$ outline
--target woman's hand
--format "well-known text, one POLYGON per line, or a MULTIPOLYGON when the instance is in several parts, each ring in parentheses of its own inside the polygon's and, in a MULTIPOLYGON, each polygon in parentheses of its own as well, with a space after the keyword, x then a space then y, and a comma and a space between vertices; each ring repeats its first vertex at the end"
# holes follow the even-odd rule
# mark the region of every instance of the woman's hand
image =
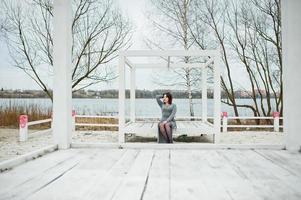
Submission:
POLYGON ((166 121, 161 122, 164 124, 165 124, 168 122, 166 121))

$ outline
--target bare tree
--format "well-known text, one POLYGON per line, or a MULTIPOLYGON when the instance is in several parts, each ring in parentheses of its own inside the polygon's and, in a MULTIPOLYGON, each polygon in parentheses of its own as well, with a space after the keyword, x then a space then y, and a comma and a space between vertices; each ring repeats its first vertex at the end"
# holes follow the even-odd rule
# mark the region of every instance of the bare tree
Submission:
MULTIPOLYGON (((224 14, 228 7, 227 1, 222 2, 215 0, 204 0, 200 1, 194 1, 194 8, 197 15, 195 23, 197 27, 200 23, 204 28, 204 23, 207 25, 206 28, 211 30, 212 35, 215 35, 215 38, 211 38, 212 45, 216 47, 220 47, 223 61, 226 68, 226 76, 221 76, 221 86, 227 97, 227 100, 222 100, 223 103, 227 104, 232 106, 235 116, 239 116, 238 107, 247 107, 252 109, 252 107, 248 105, 237 105, 235 97, 235 89, 232 76, 230 63, 229 62, 229 50, 227 46, 226 35, 227 31, 227 27, 225 25, 225 19, 224 14)), ((199 35, 203 35, 196 30, 192 30, 195 40, 199 41, 199 35)), ((200 45, 200 41, 195 43, 202 48, 202 45, 200 45)))
MULTIPOLYGON (((251 86, 251 93, 250 95, 253 100, 254 107, 256 111, 256 115, 270 116, 272 111, 272 102, 274 98, 275 100, 274 108, 275 107, 277 111, 282 97, 278 95, 276 90, 281 90, 281 77, 275 78, 275 72, 278 72, 281 67, 281 55, 277 54, 279 48, 281 53, 281 46, 279 47, 275 46, 276 43, 271 42, 272 36, 268 39, 269 32, 277 31, 279 27, 277 29, 269 23, 267 14, 257 8, 260 6, 268 6, 268 10, 272 9, 274 0, 267 4, 259 4, 252 2, 246 2, 238 5, 233 3, 232 10, 227 10, 228 22, 235 36, 233 40, 229 40, 231 45, 247 72, 251 86), (259 97, 260 103, 256 102, 259 97)), ((278 33, 274 35, 277 37, 278 33)))
MULTIPOLYGON (((72 85, 73 91, 79 90, 100 82, 109 81, 117 77, 109 66, 109 62, 113 60, 117 55, 116 53, 119 49, 128 47, 131 37, 131 27, 128 21, 123 18, 117 9, 115 9, 112 0, 101 1, 93 0, 74 0, 73 4, 72 39, 72 85)), ((53 9, 52 0, 30 0, 25 2, 6 0, 1 2, 1 6, 6 12, 8 24, 7 23, 6 39, 14 66, 20 68, 36 82, 47 94, 52 100, 52 95, 49 87, 47 84, 47 77, 52 75, 53 69, 53 41, 52 28, 53 9)))
MULTIPOLYGON (((195 15, 192 11, 192 7, 191 0, 153 0, 152 2, 159 14, 159 17, 155 18, 150 18, 156 30, 158 30, 161 36, 154 39, 150 39, 146 42, 151 48, 154 47, 161 49, 173 47, 181 48, 185 50, 190 49, 194 47, 195 40, 191 33, 190 29, 193 28, 191 24, 195 15)), ((188 96, 189 104, 190 116, 194 116, 194 112, 192 96, 192 92, 195 90, 199 90, 199 85, 201 74, 200 69, 194 68, 183 68, 177 69, 170 69, 173 73, 168 77, 157 76, 154 83, 161 85, 170 86, 185 86, 188 96)), ((184 63, 193 63, 204 62, 204 60, 198 60, 197 58, 189 57, 183 57, 180 61, 184 63)), ((202 45, 206 46, 205 40, 199 41, 202 45)), ((201 27, 197 27, 198 31, 202 31, 201 27)))
MULTIPOLYGON (((281 52, 281 38, 280 32, 281 28, 280 19, 280 0, 269 0, 235 1, 200 0, 202 1, 194 1, 194 5, 195 13, 199 13, 195 21, 195 26, 205 23, 215 36, 212 40, 213 45, 220 46, 223 59, 226 70, 226 76, 221 76, 221 83, 228 100, 222 102, 233 107, 234 113, 237 117, 239 115, 238 108, 242 107, 251 109, 255 116, 262 114, 266 116, 270 115, 272 110, 272 102, 275 98, 275 106, 277 111, 282 109, 282 75, 281 52), (233 57, 245 68, 248 79, 251 86, 251 90, 246 90, 253 101, 252 105, 246 104, 237 104, 235 97, 235 80, 232 74, 232 64, 229 60, 233 57), (260 102, 257 101, 259 96, 260 102)), ((200 38, 197 29, 191 29, 192 34, 196 40, 195 44, 202 48, 199 44, 200 38)))

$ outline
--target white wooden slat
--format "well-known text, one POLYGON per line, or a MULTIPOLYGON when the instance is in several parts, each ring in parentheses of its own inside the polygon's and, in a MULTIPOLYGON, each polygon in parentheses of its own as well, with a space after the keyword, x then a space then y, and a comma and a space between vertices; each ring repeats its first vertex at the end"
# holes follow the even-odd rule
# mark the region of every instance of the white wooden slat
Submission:
POLYGON ((136 69, 133 65, 130 70, 130 117, 131 121, 135 121, 136 108, 135 103, 136 98, 135 94, 136 96, 135 90, 136 92, 136 69))
POLYGON ((75 123, 75 126, 84 126, 89 127, 87 126, 98 127, 117 127, 120 125, 116 124, 107 124, 109 123, 105 124, 95 123, 96 124, 81 123, 75 123))
POLYGON ((143 50, 128 50, 124 51, 120 51, 119 54, 128 57, 152 57, 150 56, 160 57, 165 56, 163 57, 172 56, 212 56, 217 54, 219 52, 216 50, 192 50, 190 51, 184 50, 143 50))
POLYGON ((169 155, 170 150, 156 150, 154 154, 155 154, 154 158, 149 175, 146 189, 145 190, 143 197, 144 200, 152 200, 156 199, 165 200, 169 200, 170 195, 169 192, 170 176, 169 165, 170 167, 169 158, 170 153, 169 155))
MULTIPOLYGON (((251 185, 250 189, 254 190, 254 194, 261 199, 278 199, 278 198, 282 199, 276 191, 285 189, 280 186, 281 182, 276 177, 276 176, 267 170, 267 168, 259 168, 255 160, 254 162, 250 153, 251 150, 238 151, 232 150, 234 151, 227 151, 227 153, 222 154, 224 158, 230 162, 235 170, 251 185)), ((268 164, 268 161, 261 161, 263 166, 264 165, 268 164)))
POLYGON ((111 199, 127 199, 136 200, 143 199, 143 196, 150 170, 154 156, 154 150, 142 150, 139 154, 133 165, 123 181, 118 188, 118 189, 111 199))
POLYGON ((198 122, 194 121, 192 121, 192 125, 196 128, 198 127, 198 122))
MULTIPOLYGON (((172 63, 168 66, 171 68, 203 68, 207 65, 204 63, 172 63)), ((166 68, 168 63, 135 63, 134 67, 135 66, 137 68, 143 68, 141 69, 150 68, 166 68)))
POLYGON ((301 177, 301 154, 299 153, 293 152, 295 153, 284 151, 273 151, 253 150, 256 152, 266 159, 268 159, 276 165, 277 165, 282 168, 287 170, 288 171, 293 175, 301 177))
POLYGON ((231 199, 226 190, 220 185, 218 177, 212 167, 210 162, 211 161, 203 158, 208 158, 207 154, 211 155, 214 151, 206 150, 199 151, 197 150, 189 150, 185 151, 179 150, 173 150, 170 157, 171 161, 170 160, 171 181, 170 185, 171 189, 170 193, 171 199, 211 199, 222 199, 224 200, 231 199))
POLYGON ((114 115, 75 115, 76 118, 111 118, 118 119, 118 116, 114 115))
POLYGON ((119 64, 118 68, 119 74, 118 78, 119 90, 119 94, 118 99, 119 97, 118 103, 119 101, 118 108, 118 113, 119 137, 118 139, 119 143, 124 143, 125 137, 124 127, 125 125, 125 85, 125 57, 121 55, 119 55, 119 64))
POLYGON ((130 149, 132 150, 126 150, 125 154, 118 160, 104 176, 99 178, 98 181, 96 178, 93 182, 93 185, 89 188, 83 192, 82 199, 87 199, 91 200, 96 199, 111 199, 128 173, 136 159, 139 154, 139 150, 134 150, 130 149))
POLYGON ((40 124, 45 123, 51 122, 53 120, 51 119, 43 119, 45 120, 41 120, 28 122, 28 126, 40 124))
POLYGON ((75 154, 79 152, 79 150, 75 149, 71 149, 67 151, 56 151, 50 154, 48 154, 35 160, 27 162, 14 168, 12 169, 14 170, 7 171, 0 173, 0 194, 1 194, 6 191, 8 191, 17 186, 33 178, 39 174, 43 173, 49 169, 57 165, 57 163, 65 162, 75 156, 75 154))
MULTIPOLYGON (((204 173, 203 177, 207 186, 208 182, 214 184, 214 181, 218 183, 219 187, 223 188, 231 199, 252 199, 256 200, 261 198, 257 195, 256 190, 253 185, 248 179, 243 172, 241 172, 240 168, 235 165, 236 161, 234 162, 230 159, 224 159, 224 155, 231 151, 236 151, 234 150, 215 150, 210 152, 204 156, 208 163, 210 167, 213 174, 212 178, 204 173)), ((247 156, 245 159, 248 160, 247 156)))
POLYGON ((122 157, 125 154, 126 150, 118 149, 106 149, 101 151, 97 150, 90 154, 87 154, 87 159, 75 167, 69 172, 47 187, 30 197, 31 200, 46 199, 86 199, 86 194, 90 189, 95 187, 95 183, 98 183, 101 179, 105 177, 111 169, 122 157))
POLYGON ((266 185, 270 185, 274 187, 280 188, 276 191, 274 191, 278 197, 282 196, 283 198, 287 198, 287 196, 301 198, 301 195, 299 194, 301 185, 301 180, 300 165, 296 170, 297 163, 290 163, 291 161, 293 162, 297 160, 300 162, 300 154, 299 156, 295 154, 294 156, 290 157, 290 153, 286 151, 282 150, 269 150, 269 152, 264 150, 253 150, 246 153, 250 154, 247 156, 252 159, 254 167, 259 170, 266 170, 262 174, 268 173, 272 178, 264 180, 267 181, 266 185))
POLYGON ((201 179, 197 174, 192 173, 195 169, 195 162, 192 157, 193 151, 191 150, 184 151, 178 150, 170 150, 170 184, 168 189, 170 198, 175 200, 180 199, 202 199, 201 194, 205 194, 201 183, 201 179))
POLYGON ((42 189, 56 180, 72 169, 77 165, 78 165, 81 160, 85 158, 85 155, 83 150, 81 150, 75 155, 69 159, 66 160, 60 163, 59 163, 53 167, 48 169, 42 173, 37 174, 33 171, 32 173, 36 174, 32 178, 27 180, 28 181, 23 182, 15 187, 10 189, 8 192, 7 190, 2 194, 0 195, 0 199, 23 199, 28 198, 35 193, 42 189))

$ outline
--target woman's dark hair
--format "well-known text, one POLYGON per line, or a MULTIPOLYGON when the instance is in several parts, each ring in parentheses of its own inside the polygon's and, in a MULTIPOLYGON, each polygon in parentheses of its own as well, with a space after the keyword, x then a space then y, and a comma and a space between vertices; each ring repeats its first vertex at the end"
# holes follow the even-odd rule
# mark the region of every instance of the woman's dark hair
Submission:
MULTIPOLYGON (((163 98, 165 94, 168 98, 168 103, 171 104, 172 104, 172 96, 170 92, 167 92, 163 94, 163 98)), ((165 102, 164 101, 164 103, 165 103, 165 102)))

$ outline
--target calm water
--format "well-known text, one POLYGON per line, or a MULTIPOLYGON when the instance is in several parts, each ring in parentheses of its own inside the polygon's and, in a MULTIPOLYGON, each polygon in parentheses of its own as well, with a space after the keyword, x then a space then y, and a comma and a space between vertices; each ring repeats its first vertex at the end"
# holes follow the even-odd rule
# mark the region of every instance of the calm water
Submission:
MULTIPOLYGON (((78 114, 94 115, 114 112, 115 113, 118 112, 118 99, 73 99, 73 106, 77 113, 78 114)), ((136 116, 160 116, 160 108, 157 103, 155 99, 136 99, 136 116)), ((26 106, 31 105, 37 105, 44 109, 51 108, 52 104, 49 99, 36 99, 0 99, 0 105, 2 108, 11 105, 22 105, 26 106)), ((188 99, 174 99, 173 101, 177 106, 177 116, 189 116, 189 108, 188 99)), ((195 116, 200 116, 202 104, 201 103, 201 99, 193 99, 195 116)), ((252 110, 244 108, 239 108, 239 112, 240 116, 253 116, 252 110)), ((213 116, 213 100, 208 98, 208 116, 213 116)), ((227 111, 231 117, 233 114, 233 108, 227 105, 222 104, 221 109, 223 111, 227 111)), ((237 103, 248 104, 252 104, 252 99, 237 99, 237 103)), ((126 114, 129 115, 130 105, 129 99, 126 99, 126 114)))

